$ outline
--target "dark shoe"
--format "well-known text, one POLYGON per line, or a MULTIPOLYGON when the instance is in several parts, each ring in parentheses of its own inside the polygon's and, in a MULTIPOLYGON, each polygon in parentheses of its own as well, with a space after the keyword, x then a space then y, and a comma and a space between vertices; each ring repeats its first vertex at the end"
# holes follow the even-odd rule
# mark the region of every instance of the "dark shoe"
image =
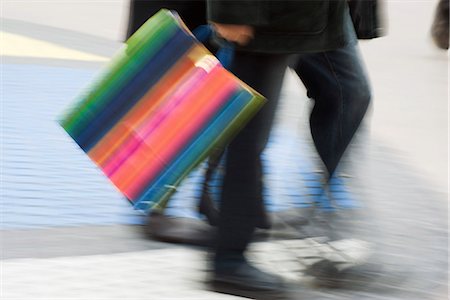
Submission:
MULTIPOLYGON (((175 217, 167 216, 161 213, 154 212, 150 214, 144 227, 146 235, 155 240, 170 243, 185 244, 203 247, 209 247, 213 245, 217 228, 201 220, 189 218, 175 217)), ((274 223, 274 229, 285 229, 286 224, 299 226, 308 222, 307 220, 299 216, 291 215, 289 217, 287 212, 271 214, 271 217, 274 223)), ((257 240, 264 240, 270 235, 267 229, 258 229, 253 236, 257 240)))
POLYGON ((148 217, 148 221, 144 228, 147 235, 151 238, 162 242, 186 244, 197 246, 206 247, 212 246, 215 235, 215 227, 213 227, 200 220, 190 218, 172 217, 159 213, 154 212, 148 217))
POLYGON ((215 268, 214 274, 210 284, 212 289, 217 292, 234 295, 254 298, 255 299, 281 299, 285 294, 285 286, 282 279, 280 277, 262 271, 244 261, 235 266, 215 268))
MULTIPOLYGON (((153 212, 148 218, 144 228, 145 235, 154 240, 168 243, 192 245, 202 247, 210 247, 214 245, 217 228, 208 224, 202 220, 194 219, 190 218, 174 217, 167 216, 161 213, 153 212)), ((264 240, 269 236, 267 230, 257 230, 254 235, 255 240, 264 240)))

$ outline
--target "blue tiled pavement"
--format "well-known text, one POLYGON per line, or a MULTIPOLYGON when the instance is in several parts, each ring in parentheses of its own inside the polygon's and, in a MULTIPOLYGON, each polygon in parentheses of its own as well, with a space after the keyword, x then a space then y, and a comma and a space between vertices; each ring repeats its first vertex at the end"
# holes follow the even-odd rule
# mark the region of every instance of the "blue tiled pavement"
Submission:
MULTIPOLYGON (((4 64, 3 68, 2 131, 2 186, 1 190, 2 208, 2 228, 28 228, 52 226, 74 226, 84 224, 134 224, 143 222, 143 214, 132 209, 130 205, 71 139, 58 124, 57 120, 64 110, 74 103, 74 99, 89 83, 97 75, 95 70, 34 65, 4 64)), ((264 155, 266 163, 266 198, 268 209, 272 211, 281 210, 294 206, 301 207, 307 205, 312 201, 320 201, 326 209, 328 200, 322 193, 320 187, 320 174, 314 173, 314 166, 308 158, 308 147, 294 134, 278 125, 264 155)), ((178 190, 171 201, 167 213, 178 216, 198 217, 194 208, 199 193, 198 184, 202 179, 202 169, 192 173, 178 190)), ((356 204, 340 178, 334 178, 331 189, 335 203, 342 207, 354 207, 356 204)))
POLYGON ((75 144, 70 139, 58 125, 57 118, 78 93, 95 76, 92 71, 86 70, 26 65, 3 65, 3 81, 4 85, 2 133, 3 171, 2 189, 3 227, 23 227, 60 226, 83 224, 103 224, 137 222, 137 214, 129 209, 128 205, 75 144))

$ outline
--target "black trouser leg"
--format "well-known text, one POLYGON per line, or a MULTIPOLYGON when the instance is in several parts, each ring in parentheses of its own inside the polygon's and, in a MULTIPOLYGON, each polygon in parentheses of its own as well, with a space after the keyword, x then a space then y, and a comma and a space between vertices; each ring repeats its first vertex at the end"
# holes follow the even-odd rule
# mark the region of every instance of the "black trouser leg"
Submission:
POLYGON ((232 68, 232 72, 249 85, 266 97, 268 101, 247 125, 233 140, 228 146, 226 154, 225 173, 221 198, 221 205, 216 257, 216 262, 227 262, 231 260, 243 258, 243 254, 252 236, 256 222, 264 210, 262 195, 262 168, 260 156, 267 143, 272 125, 287 63, 287 55, 262 55, 246 53, 236 53, 232 68))

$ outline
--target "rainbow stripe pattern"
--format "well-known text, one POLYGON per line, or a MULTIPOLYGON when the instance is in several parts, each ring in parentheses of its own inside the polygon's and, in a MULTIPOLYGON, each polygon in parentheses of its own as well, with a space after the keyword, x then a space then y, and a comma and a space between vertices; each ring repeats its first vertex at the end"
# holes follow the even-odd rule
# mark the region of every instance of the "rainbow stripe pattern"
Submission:
POLYGON ((265 102, 264 98, 225 69, 213 55, 200 43, 193 36, 177 16, 166 10, 162 10, 151 18, 130 38, 101 75, 80 97, 75 106, 68 110, 60 123, 67 132, 136 208, 146 211, 164 208, 170 196, 185 177, 216 147, 224 146, 265 102))

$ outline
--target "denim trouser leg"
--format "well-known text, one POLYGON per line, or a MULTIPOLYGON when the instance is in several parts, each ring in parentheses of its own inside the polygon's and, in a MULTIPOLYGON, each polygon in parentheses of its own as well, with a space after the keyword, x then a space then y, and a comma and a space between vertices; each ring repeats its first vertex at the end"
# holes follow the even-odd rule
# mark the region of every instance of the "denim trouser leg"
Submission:
POLYGON ((238 52, 234 58, 232 72, 249 85, 266 97, 268 101, 263 107, 232 141, 227 147, 224 180, 222 189, 216 258, 216 263, 225 262, 229 264, 232 260, 240 259, 250 240, 256 223, 264 209, 262 195, 262 176, 261 155, 267 143, 272 125, 287 64, 288 55, 265 55, 238 52))
POLYGON ((356 42, 342 48, 326 52, 300 55, 296 65, 295 70, 307 89, 309 95, 315 102, 310 117, 311 134, 316 148, 330 176, 333 174, 344 152, 359 126, 368 108, 371 98, 369 83, 356 42))

